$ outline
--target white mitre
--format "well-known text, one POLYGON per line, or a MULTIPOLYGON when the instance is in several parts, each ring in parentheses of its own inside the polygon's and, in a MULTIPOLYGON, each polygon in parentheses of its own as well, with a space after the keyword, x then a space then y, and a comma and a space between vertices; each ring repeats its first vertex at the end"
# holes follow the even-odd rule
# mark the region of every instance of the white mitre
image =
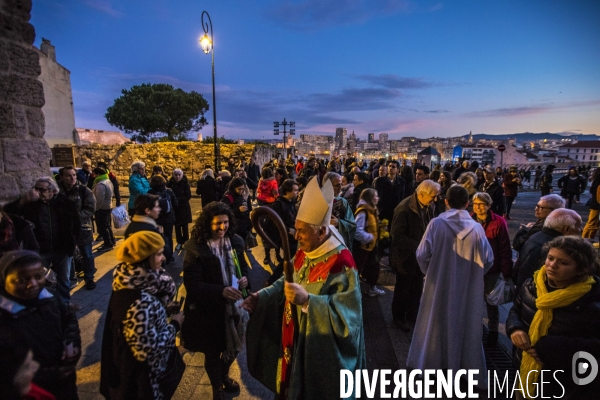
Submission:
POLYGON ((310 224, 320 226, 329 226, 331 217, 334 196, 334 192, 330 179, 326 182, 322 189, 319 186, 316 178, 312 178, 307 185, 303 195, 302 200, 296 218, 298 220, 310 224))

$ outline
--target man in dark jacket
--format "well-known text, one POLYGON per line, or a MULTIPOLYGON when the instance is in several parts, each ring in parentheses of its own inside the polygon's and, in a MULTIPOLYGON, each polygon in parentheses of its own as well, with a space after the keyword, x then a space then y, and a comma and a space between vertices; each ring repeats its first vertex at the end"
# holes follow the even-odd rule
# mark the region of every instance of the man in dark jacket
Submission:
POLYGON ((558 187, 561 191, 560 195, 567 200, 567 208, 572 208, 572 204, 575 197, 580 195, 586 189, 587 185, 587 179, 580 175, 576 167, 571 167, 568 174, 560 178, 557 183, 558 187))
POLYGON ((395 209, 390 233, 391 237, 391 243, 390 264, 396 272, 396 281, 392 303, 392 312, 395 324, 404 331, 409 331, 407 320, 414 322, 418 313, 420 298, 423 287, 423 275, 417 262, 416 251, 431 219, 435 217, 435 200, 440 190, 440 184, 426 179, 417 189, 415 193, 401 202, 395 209))
POLYGON ((545 172, 541 175, 539 185, 539 187, 541 191, 541 196, 549 195, 552 190, 552 181, 553 177, 552 174, 556 166, 552 165, 548 165, 545 170, 545 172))
POLYGON ((399 167, 399 163, 396 161, 390 161, 387 166, 388 171, 387 176, 378 177, 373 183, 373 188, 378 192, 379 200, 377 207, 379 210, 379 219, 388 219, 388 227, 390 226, 393 218, 394 210, 404 198, 405 181, 398 175, 399 167))
POLYGON ((370 180, 368 174, 363 172, 358 172, 354 174, 353 182, 354 188, 351 207, 353 212, 355 212, 361 195, 362 191, 370 187, 370 180))
POLYGON ((90 179, 91 170, 91 166, 89 162, 88 161, 84 161, 81 168, 76 172, 77 178, 80 183, 84 185, 87 185, 90 179))
POLYGON ((52 177, 42 177, 37 180, 32 190, 14 202, 6 206, 5 210, 22 216, 34 224, 35 228, 34 232, 40 248, 40 253, 46 268, 50 268, 57 274, 57 293, 62 302, 69 303, 70 297, 69 267, 81 229, 81 220, 75 204, 64 195, 59 192, 59 188, 52 177))
POLYGON ((514 269, 513 280, 516 283, 517 289, 529 278, 533 276, 533 273, 544 265, 548 251, 544 249, 544 244, 559 236, 575 235, 580 236, 582 228, 582 218, 574 211, 569 209, 561 208, 551 212, 545 220, 544 225, 541 231, 531 236, 522 249, 514 269))
MULTIPOLYGON (((61 193, 74 203, 80 216, 81 226, 81 233, 77 242, 77 246, 82 257, 84 278, 86 283, 85 288, 92 291, 96 286, 94 279, 95 265, 92 250, 93 235, 92 230, 92 218, 95 212, 96 200, 92 191, 77 180, 75 168, 72 166, 68 166, 61 169, 61 180, 58 184, 61 193)), ((71 268, 70 275, 71 281, 76 280, 74 268, 71 268)), ((93 177, 89 180, 93 181, 93 177)))
POLYGON ((549 194, 540 198, 537 203, 534 210, 535 216, 537 220, 535 222, 531 222, 525 225, 522 224, 519 230, 516 234, 513 240, 513 249, 519 252, 530 237, 536 233, 541 231, 544 225, 545 220, 553 210, 565 207, 565 200, 558 195, 554 194, 549 194))
POLYGON ((258 186, 258 183, 260 179, 260 167, 256 163, 256 155, 253 155, 250 160, 250 163, 244 168, 245 174, 246 183, 248 187, 252 192, 252 200, 256 200, 256 190, 258 186))
POLYGON ((502 217, 505 213, 505 203, 504 190, 500 184, 496 181, 495 176, 495 172, 493 168, 489 167, 484 170, 485 181, 478 189, 482 192, 486 192, 492 198, 492 202, 491 211, 498 215, 502 217))

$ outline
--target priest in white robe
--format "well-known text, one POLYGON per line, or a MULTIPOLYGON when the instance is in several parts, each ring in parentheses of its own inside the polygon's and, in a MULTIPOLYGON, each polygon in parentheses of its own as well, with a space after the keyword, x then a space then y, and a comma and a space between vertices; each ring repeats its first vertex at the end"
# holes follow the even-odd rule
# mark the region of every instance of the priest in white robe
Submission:
POLYGON ((482 341, 483 326, 482 321, 484 302, 484 275, 493 265, 493 253, 482 226, 472 219, 466 209, 469 203, 468 193, 463 187, 456 185, 448 190, 445 202, 449 210, 430 222, 417 250, 416 256, 421 270, 425 276, 424 288, 407 362, 408 369, 451 369, 455 372, 459 369, 476 369, 480 371, 477 377, 479 388, 487 387, 487 371, 482 341))

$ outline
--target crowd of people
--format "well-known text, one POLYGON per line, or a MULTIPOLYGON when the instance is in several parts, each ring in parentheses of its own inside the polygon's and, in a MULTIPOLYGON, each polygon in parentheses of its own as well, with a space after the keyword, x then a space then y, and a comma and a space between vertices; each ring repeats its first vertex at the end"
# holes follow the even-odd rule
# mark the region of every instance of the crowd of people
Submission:
MULTIPOLYGON (((498 169, 467 162, 430 166, 383 158, 366 163, 349 155, 328 160, 275 158, 260 166, 255 155, 248 160, 231 158, 221 172, 207 165, 195 185, 203 207, 194 220, 190 204, 192 183, 181 169, 173 169, 169 178, 157 164, 148 177, 144 161, 131 164, 127 210, 131 218, 116 252, 117 260, 103 334, 100 392, 107 398, 171 399, 186 368, 175 344, 179 331, 183 348, 204 353, 206 371, 216 400, 241 388, 229 375, 229 368, 246 342, 249 372, 282 398, 338 398, 338 371, 366 368, 361 296, 385 296, 387 291, 378 285, 381 257, 387 257, 397 279, 390 305, 395 326, 413 334, 407 361, 408 369, 475 369, 487 376, 483 347, 498 344, 500 319, 499 306, 484 301, 501 281, 515 286, 516 296, 505 331, 514 345, 514 363, 522 375, 541 368, 571 372, 571 353, 584 350, 600 358, 600 294, 596 251, 587 239, 595 238, 600 227, 600 168, 591 173, 590 215, 584 229, 581 217, 571 208, 588 185, 589 170, 572 169, 555 182, 561 195, 552 193, 554 165, 534 172, 535 186, 542 194, 534 209, 535 222, 523 224, 511 242, 508 231, 511 209, 524 181, 530 182, 532 170, 498 169), (257 207, 269 207, 281 218, 288 236, 282 236, 271 221, 261 221, 272 243, 263 240, 265 265, 272 273, 264 288, 250 288, 247 252, 257 244, 250 216, 257 207), (183 281, 188 295, 183 304, 176 301, 176 285, 165 268, 183 250, 183 281), (284 279, 286 264, 282 250, 284 239, 290 244, 293 282, 284 279), (487 313, 488 339, 482 343, 484 309, 487 313), (513 266, 513 249, 519 256, 513 266)), ((113 250, 117 243, 111 224, 112 208, 120 206, 119 182, 104 163, 85 163, 80 170, 64 166, 55 177, 39 177, 32 189, 0 211, 0 350, 7 363, 1 369, 2 398, 77 399, 75 366, 81 354, 81 338, 70 290, 78 272, 84 279, 86 290, 95 290, 94 231, 103 243, 97 251, 113 250)), ((566 385, 567 393, 584 398, 599 386, 566 385)))

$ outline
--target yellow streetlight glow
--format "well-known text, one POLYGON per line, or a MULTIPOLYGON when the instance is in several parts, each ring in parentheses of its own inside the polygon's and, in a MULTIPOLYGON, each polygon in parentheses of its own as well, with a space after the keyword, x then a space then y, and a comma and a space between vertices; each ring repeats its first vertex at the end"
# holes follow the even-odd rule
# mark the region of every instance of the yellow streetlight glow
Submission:
POLYGON ((204 53, 207 54, 210 52, 212 43, 209 37, 205 34, 199 40, 201 47, 204 53))

